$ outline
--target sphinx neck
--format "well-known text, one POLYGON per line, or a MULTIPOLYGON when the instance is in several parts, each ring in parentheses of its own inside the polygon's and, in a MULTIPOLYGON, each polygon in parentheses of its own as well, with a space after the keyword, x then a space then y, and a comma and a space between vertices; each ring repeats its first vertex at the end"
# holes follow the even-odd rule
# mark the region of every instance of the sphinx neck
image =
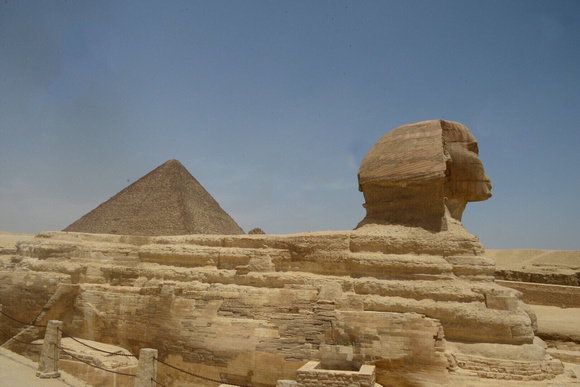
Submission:
POLYGON ((462 221, 462 216, 466 206, 467 200, 461 198, 457 198, 451 197, 453 198, 449 198, 445 201, 446 211, 446 215, 450 216, 451 218, 456 220, 460 222, 462 221))

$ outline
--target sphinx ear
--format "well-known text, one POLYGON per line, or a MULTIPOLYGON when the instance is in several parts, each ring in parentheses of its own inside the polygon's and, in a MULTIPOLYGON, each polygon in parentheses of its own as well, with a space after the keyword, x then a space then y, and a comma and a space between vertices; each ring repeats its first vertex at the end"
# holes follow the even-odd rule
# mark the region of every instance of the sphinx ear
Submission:
POLYGON ((447 176, 449 176, 451 172, 452 163, 453 161, 451 156, 449 152, 444 147, 443 153, 445 164, 446 165, 445 174, 447 176))
POLYGON ((450 198, 454 196, 452 185, 450 182, 452 178, 452 172, 453 160, 450 153, 447 149, 443 149, 443 153, 446 167, 445 171, 445 175, 446 179, 445 180, 444 193, 446 197, 445 200, 449 197, 450 198))

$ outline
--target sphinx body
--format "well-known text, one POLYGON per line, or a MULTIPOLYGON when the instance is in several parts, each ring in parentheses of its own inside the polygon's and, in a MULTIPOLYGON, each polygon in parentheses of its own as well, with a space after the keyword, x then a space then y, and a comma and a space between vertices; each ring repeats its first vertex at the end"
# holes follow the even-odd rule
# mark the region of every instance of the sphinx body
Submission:
MULTIPOLYGON (((365 363, 377 365, 377 382, 388 385, 450 383, 450 370, 481 368, 482 353, 490 353, 487 346, 511 349, 493 354, 485 363, 497 370, 485 376, 506 379, 547 379, 562 371, 561 363, 549 359, 534 335, 535 314, 519 300, 519 292, 499 286, 493 282, 494 262, 485 257, 483 245, 458 222, 466 202, 488 198, 490 186, 469 133, 457 124, 437 120, 414 125, 418 132, 395 131, 387 141, 413 141, 417 146, 406 154, 403 147, 391 147, 400 153, 398 158, 412 156, 412 150, 420 149, 421 158, 411 157, 410 166, 391 169, 397 158, 376 153, 372 148, 359 170, 359 181, 366 200, 367 216, 355 230, 284 235, 228 235, 128 236, 59 232, 41 233, 31 240, 19 244, 17 256, 3 256, 0 260, 0 294, 4 311, 41 324, 52 318, 64 321, 64 330, 73 336, 120 345, 136 353, 143 347, 159 349, 159 359, 204 376, 236 384, 273 387, 279 379, 293 379, 297 369, 310 360, 321 360, 327 368, 354 369, 365 363), (498 353, 510 353, 498 361, 498 353), (383 196, 392 193, 396 200, 383 196)), ((191 385, 191 379, 159 366, 159 381, 167 385, 191 385)), ((43 332, 6 327, 24 342, 38 337, 43 332)), ((16 350, 23 350, 15 340, 5 344, 16 350)))

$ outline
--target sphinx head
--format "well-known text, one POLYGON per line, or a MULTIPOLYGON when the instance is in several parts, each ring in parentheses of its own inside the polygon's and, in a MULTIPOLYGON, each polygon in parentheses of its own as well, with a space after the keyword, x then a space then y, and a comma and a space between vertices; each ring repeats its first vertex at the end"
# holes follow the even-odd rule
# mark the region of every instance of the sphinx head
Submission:
POLYGON ((479 152, 477 142, 467 127, 459 123, 441 120, 432 120, 401 126, 384 135, 369 151, 363 160, 358 173, 359 187, 365 198, 366 217, 359 223, 359 227, 367 223, 398 224, 421 227, 435 231, 446 230, 449 217, 460 221, 466 204, 471 201, 482 201, 491 197, 491 183, 484 171, 483 165, 478 156, 479 152))

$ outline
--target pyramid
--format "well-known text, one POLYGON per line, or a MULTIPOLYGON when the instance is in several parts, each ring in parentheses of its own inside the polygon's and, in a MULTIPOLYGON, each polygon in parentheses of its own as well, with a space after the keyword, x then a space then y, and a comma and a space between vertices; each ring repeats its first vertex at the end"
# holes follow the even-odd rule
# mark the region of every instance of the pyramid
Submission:
POLYGON ((115 195, 67 227, 62 231, 91 233, 152 236, 161 235, 209 234, 243 234, 244 232, 237 224, 220 206, 217 202, 187 170, 178 160, 169 160, 115 195))

